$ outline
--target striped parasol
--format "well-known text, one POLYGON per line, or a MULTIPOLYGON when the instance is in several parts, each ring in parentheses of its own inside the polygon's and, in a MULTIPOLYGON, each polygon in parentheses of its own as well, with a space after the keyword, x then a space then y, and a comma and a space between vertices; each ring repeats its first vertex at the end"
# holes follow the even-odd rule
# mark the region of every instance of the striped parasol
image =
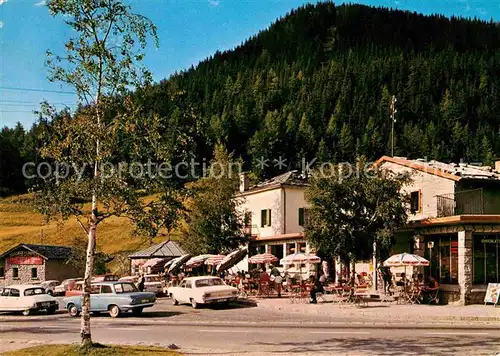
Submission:
POLYGON ((218 254, 220 255, 215 255, 205 260, 205 264, 207 265, 214 266, 220 264, 220 262, 222 262, 226 256, 224 255, 222 255, 218 254))
POLYGON ((191 268, 200 266, 209 258, 214 256, 216 255, 208 254, 202 254, 204 255, 199 255, 191 258, 191 259, 186 262, 186 267, 190 267, 191 268))
POLYGON ((243 260, 248 253, 248 249, 247 247, 243 247, 234 251, 229 254, 223 259, 219 265, 218 263, 216 270, 219 271, 217 272, 226 270, 234 266, 238 263, 243 260))
POLYGON ((170 265, 168 271, 168 273, 172 273, 176 270, 180 268, 191 256, 190 254, 186 254, 184 255, 174 259, 170 265))
POLYGON ((278 258, 275 256, 269 253, 264 253, 262 254, 258 254, 253 256, 248 259, 248 263, 255 264, 263 264, 277 262, 278 258))
POLYGON ((319 263, 322 261, 321 260, 318 256, 314 255, 304 254, 300 253, 296 253, 296 254, 289 255, 280 260, 280 264, 284 265, 288 264, 303 263, 319 263))
POLYGON ((422 257, 414 254, 404 253, 400 253, 402 254, 397 254, 390 257, 384 261, 384 266, 389 267, 412 266, 429 266, 429 261, 422 257))

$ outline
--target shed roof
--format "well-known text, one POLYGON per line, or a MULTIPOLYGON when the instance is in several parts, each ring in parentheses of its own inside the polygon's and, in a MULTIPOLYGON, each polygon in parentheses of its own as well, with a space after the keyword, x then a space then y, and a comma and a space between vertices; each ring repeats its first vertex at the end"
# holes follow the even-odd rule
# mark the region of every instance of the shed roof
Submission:
POLYGON ((129 258, 169 258, 180 257, 186 253, 176 241, 167 240, 163 242, 155 245, 150 246, 147 248, 129 255, 129 258))
POLYGON ((39 255, 47 260, 62 260, 69 259, 73 252, 73 248, 66 246, 44 245, 32 244, 20 244, 3 253, 0 257, 1 259, 7 256, 11 253, 19 249, 24 249, 31 252, 35 253, 39 255))

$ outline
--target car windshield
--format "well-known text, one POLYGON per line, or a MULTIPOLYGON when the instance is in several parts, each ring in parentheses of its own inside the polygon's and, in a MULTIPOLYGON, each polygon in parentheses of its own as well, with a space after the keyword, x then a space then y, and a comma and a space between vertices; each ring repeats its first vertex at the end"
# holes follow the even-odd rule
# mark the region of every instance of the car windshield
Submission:
POLYGON ((24 291, 24 296, 29 296, 45 294, 45 290, 42 288, 29 288, 24 291))
POLYGON ((134 284, 132 283, 118 283, 114 285, 115 291, 117 294, 124 293, 138 292, 138 290, 134 284))
POLYGON ((216 286, 220 285, 224 285, 224 283, 221 279, 217 278, 212 278, 208 279, 201 279, 196 281, 195 284, 197 288, 201 287, 216 286))
POLYGON ((159 276, 149 276, 145 277, 145 282, 161 282, 161 280, 159 276))

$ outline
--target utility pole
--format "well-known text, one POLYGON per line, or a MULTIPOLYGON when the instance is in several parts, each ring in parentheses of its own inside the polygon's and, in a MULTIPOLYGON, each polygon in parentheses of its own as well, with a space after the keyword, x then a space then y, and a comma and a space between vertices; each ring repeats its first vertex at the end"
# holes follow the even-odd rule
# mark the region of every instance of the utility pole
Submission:
POLYGON ((396 115, 397 111, 396 107, 397 99, 395 95, 392 96, 390 107, 391 117, 392 130, 391 133, 391 156, 394 157, 394 141, 395 143, 394 136, 394 125, 396 121, 396 115))

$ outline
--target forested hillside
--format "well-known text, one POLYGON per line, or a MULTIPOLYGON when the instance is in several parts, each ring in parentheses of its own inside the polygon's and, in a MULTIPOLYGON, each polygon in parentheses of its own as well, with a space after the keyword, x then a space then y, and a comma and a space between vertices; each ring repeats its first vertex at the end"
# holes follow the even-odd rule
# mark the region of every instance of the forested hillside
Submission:
MULTIPOLYGON (((466 160, 490 164, 496 155, 500 154, 500 141, 496 139, 500 125, 499 91, 500 87, 500 29, 498 24, 437 16, 429 17, 413 13, 355 5, 335 6, 330 3, 305 6, 295 10, 233 50, 215 54, 198 65, 139 92, 133 96, 144 112, 157 114, 163 119, 164 125, 193 140, 193 154, 199 159, 210 157, 215 143, 220 141, 245 160, 248 168, 265 177, 280 172, 273 164, 262 172, 256 162, 260 157, 271 159, 286 158, 288 167, 281 167, 281 171, 290 169, 304 157, 335 161, 347 161, 362 153, 372 159, 390 153, 391 121, 389 115, 389 104, 392 94, 398 96, 395 155, 452 161, 466 160)), ((18 131, 5 129, 0 137, 0 184, 6 192, 23 190, 12 177, 24 159, 33 158, 35 146, 40 145, 33 132, 20 139, 18 131)))

